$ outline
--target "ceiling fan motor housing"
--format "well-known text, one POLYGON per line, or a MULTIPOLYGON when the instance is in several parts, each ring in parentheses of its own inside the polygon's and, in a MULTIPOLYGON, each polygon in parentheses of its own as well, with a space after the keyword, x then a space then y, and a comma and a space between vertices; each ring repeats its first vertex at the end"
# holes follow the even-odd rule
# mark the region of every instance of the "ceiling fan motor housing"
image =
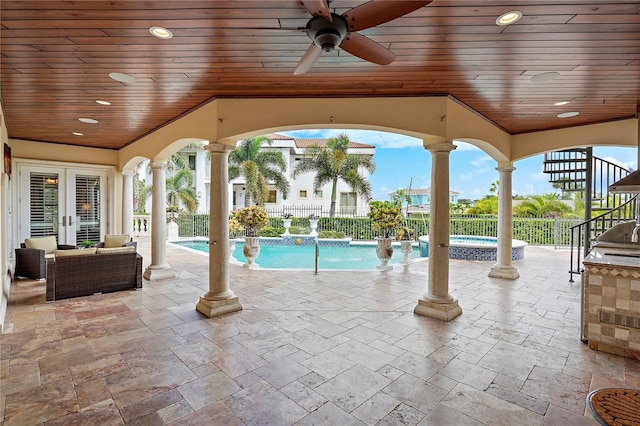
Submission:
POLYGON ((316 45, 321 47, 324 52, 330 52, 340 45, 347 33, 347 22, 342 16, 332 13, 332 17, 333 23, 320 16, 315 17, 309 20, 305 29, 308 36, 316 45))

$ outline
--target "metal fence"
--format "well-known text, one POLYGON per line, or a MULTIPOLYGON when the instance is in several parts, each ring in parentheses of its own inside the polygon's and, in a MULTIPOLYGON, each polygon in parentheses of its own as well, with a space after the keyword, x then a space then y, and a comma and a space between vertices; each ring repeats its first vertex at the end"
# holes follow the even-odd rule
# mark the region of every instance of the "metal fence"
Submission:
MULTIPOLYGON (((532 245, 540 245, 553 246, 557 248, 568 248, 571 243, 571 227, 581 222, 578 218, 513 217, 513 238, 525 241, 532 245)), ((366 217, 329 217, 323 212, 318 222, 318 231, 329 230, 344 232, 345 236, 350 237, 354 240, 373 240, 377 235, 372 231, 370 219, 366 217)), ((472 235, 497 237, 498 217, 491 215, 472 216, 468 215, 450 215, 450 235, 472 235)), ((181 214, 176 220, 179 226, 179 235, 182 237, 209 236, 209 215, 203 214, 181 214)), ((429 215, 405 219, 405 225, 413 230, 416 237, 429 234, 429 215)), ((297 211, 303 215, 297 215, 292 218, 292 226, 309 229, 308 215, 314 210, 310 209, 297 211)), ((269 213, 269 227, 284 229, 282 217, 283 210, 269 213)))

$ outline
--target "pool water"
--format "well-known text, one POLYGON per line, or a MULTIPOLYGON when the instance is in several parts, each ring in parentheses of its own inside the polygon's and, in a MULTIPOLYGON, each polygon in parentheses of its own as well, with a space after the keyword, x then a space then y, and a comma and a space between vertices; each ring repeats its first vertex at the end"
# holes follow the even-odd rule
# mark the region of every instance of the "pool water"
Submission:
MULTIPOLYGON (((377 257, 375 244, 362 245, 358 244, 347 247, 319 247, 319 259, 318 268, 326 270, 375 270, 380 263, 377 257)), ((315 246, 307 246, 301 245, 289 246, 265 245, 261 247, 260 254, 255 262, 260 268, 287 269, 302 269, 313 270, 315 266, 315 246)), ((204 252, 208 252, 208 241, 192 241, 174 242, 180 245, 204 252)), ((238 262, 247 263, 243 253, 244 242, 239 241, 231 255, 238 262)), ((403 256, 399 246, 394 245, 394 252, 389 264, 393 265, 399 263, 403 256)), ((418 247, 414 247, 409 259, 420 258, 420 251, 418 247)))

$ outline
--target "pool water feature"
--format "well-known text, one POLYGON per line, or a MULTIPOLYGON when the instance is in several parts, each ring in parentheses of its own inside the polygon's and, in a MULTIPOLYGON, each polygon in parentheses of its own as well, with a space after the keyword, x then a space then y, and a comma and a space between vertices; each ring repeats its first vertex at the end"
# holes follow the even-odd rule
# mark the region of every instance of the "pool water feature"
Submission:
MULTIPOLYGON (((497 238, 488 236, 451 235, 449 245, 449 259, 455 259, 468 260, 497 261, 497 238)), ((518 260, 524 258, 524 250, 527 243, 523 241, 514 239, 512 242, 512 260, 518 260)), ((420 255, 424 257, 428 257, 429 251, 429 236, 419 236, 420 255)))
MULTIPOLYGON (((376 254, 376 243, 356 243, 352 242, 348 245, 331 245, 319 244, 319 270, 376 270, 376 266, 380 264, 376 254)), ((315 270, 315 245, 304 244, 282 245, 275 245, 273 238, 263 245, 261 240, 261 251, 255 262, 260 268, 275 269, 290 269, 315 270)), ((173 241, 174 244, 203 252, 208 252, 209 247, 207 240, 186 240, 184 241, 173 241)), ((238 239, 235 249, 231 254, 234 260, 241 263, 247 263, 243 253, 244 242, 238 239)), ((394 252, 389 264, 393 266, 399 264, 403 257, 399 244, 394 246, 394 252)), ((420 259, 420 249, 415 245, 409 259, 420 259)), ((332 240, 320 240, 320 243, 328 242, 332 240)))

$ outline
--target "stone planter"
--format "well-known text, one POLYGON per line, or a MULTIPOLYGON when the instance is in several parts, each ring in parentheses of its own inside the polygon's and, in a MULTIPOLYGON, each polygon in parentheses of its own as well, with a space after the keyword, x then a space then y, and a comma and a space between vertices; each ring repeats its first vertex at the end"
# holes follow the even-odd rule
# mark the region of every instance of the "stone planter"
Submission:
POLYGON ((377 241, 376 254, 381 263, 376 268, 380 270, 387 269, 392 268, 388 263, 391 258, 393 254, 393 248, 392 244, 393 240, 392 238, 379 238, 377 241))
POLYGON ((289 230, 289 229, 291 226, 292 219, 283 219, 283 220, 285 231, 283 235, 290 235, 289 230))
POLYGON ((318 223, 318 219, 309 219, 311 231, 310 234, 312 236, 316 236, 318 235, 317 230, 318 223))
POLYGON ((260 252, 259 237, 245 237, 245 244, 243 248, 243 253, 248 262, 243 266, 250 268, 257 266, 255 263, 256 258, 258 257, 260 252))
POLYGON ((401 263, 409 263, 409 258, 413 250, 412 245, 412 241, 408 240, 402 240, 401 243, 401 251, 403 255, 403 257, 401 261, 401 263))

